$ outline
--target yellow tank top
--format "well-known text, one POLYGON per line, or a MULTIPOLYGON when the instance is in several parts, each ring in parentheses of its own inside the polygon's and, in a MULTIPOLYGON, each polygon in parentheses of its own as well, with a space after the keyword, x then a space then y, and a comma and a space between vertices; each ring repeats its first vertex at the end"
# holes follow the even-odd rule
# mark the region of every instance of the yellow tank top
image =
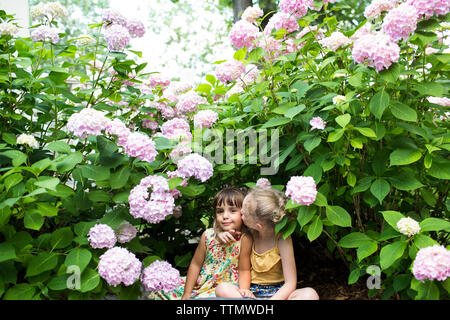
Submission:
POLYGON ((284 279, 282 267, 281 258, 278 248, 278 241, 276 241, 276 245, 272 248, 261 254, 256 253, 253 244, 252 248, 251 257, 251 282, 255 284, 271 284, 275 283, 284 282, 284 279))

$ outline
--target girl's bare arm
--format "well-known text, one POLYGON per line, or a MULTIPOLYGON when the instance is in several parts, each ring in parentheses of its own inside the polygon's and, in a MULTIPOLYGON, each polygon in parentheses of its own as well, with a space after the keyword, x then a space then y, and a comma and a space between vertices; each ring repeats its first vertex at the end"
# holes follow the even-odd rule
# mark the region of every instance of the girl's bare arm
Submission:
POLYGON ((251 266, 250 257, 253 240, 249 234, 246 234, 242 237, 241 244, 239 260, 239 288, 245 290, 249 290, 251 282, 251 266))
POLYGON ((206 253, 205 233, 202 233, 201 239, 199 243, 192 259, 187 273, 183 296, 182 295, 182 299, 189 299, 192 293, 192 291, 197 280, 201 269, 203 265, 206 253))
POLYGON ((281 258, 282 264, 283 273, 285 281, 283 286, 277 291, 275 295, 270 298, 276 300, 286 300, 293 291, 295 291, 297 284, 297 275, 296 266, 291 236, 285 239, 281 238, 278 241, 278 246, 281 258))

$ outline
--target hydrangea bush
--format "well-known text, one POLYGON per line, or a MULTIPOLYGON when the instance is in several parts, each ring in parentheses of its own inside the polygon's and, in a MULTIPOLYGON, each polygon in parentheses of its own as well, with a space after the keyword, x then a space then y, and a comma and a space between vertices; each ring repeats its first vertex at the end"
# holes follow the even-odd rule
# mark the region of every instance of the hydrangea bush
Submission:
POLYGON ((19 38, 13 17, 0 10, 0 97, 2 101, 0 145, 0 296, 4 299, 100 299, 111 293, 123 299, 135 299, 150 291, 163 290, 169 293, 179 282, 180 271, 188 267, 194 248, 188 243, 212 223, 211 199, 223 185, 278 188, 286 194, 288 214, 275 227, 284 238, 294 233, 308 241, 317 241, 349 266, 348 284, 366 280, 368 267, 379 266, 381 273, 381 288, 370 289, 370 296, 406 299, 447 299, 450 291, 448 197, 450 135, 448 131, 448 1, 372 1, 356 29, 336 18, 345 6, 337 1, 281 0, 278 14, 273 16, 263 31, 260 27, 263 17, 259 8, 251 8, 230 28, 230 43, 237 51, 228 61, 217 62, 215 74, 206 75, 204 83, 190 84, 155 72, 144 74, 146 63, 137 64, 134 59, 142 54, 129 48, 134 38, 145 34, 145 25, 107 9, 98 24, 93 24, 81 39, 69 39, 57 29, 57 18, 65 13, 64 8, 41 5, 33 10, 35 22, 30 38, 19 38), (215 163, 203 154, 215 146, 205 139, 199 149, 193 136, 251 128, 279 139, 279 150, 268 148, 276 158, 277 174, 264 176, 260 172, 265 155, 257 154, 258 162, 250 161, 255 150, 245 145, 244 154, 231 155, 233 163, 215 163))

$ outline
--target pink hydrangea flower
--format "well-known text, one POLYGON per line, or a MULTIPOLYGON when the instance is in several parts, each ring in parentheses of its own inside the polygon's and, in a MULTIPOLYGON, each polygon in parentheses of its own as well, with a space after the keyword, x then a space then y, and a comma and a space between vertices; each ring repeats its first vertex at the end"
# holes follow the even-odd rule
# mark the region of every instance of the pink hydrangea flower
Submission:
POLYGON ((127 28, 123 26, 114 24, 114 25, 109 26, 105 31, 104 37, 110 51, 120 51, 124 49, 129 43, 131 38, 129 32, 127 28))
POLYGON ((115 246, 117 239, 114 230, 106 224, 97 224, 89 230, 88 236, 88 240, 92 248, 111 248, 115 246))
POLYGON ((414 261, 412 270, 414 277, 418 280, 424 281, 425 279, 443 281, 447 279, 450 275, 450 250, 447 250, 444 246, 436 245, 420 249, 418 252, 414 261))
POLYGON ((149 83, 151 87, 158 87, 156 86, 162 87, 166 87, 170 85, 171 81, 169 78, 163 75, 159 74, 151 74, 149 77, 149 83))
POLYGON ((370 66, 375 67, 376 71, 382 70, 383 68, 388 69, 393 62, 398 62, 400 50, 399 45, 383 33, 378 33, 376 34, 367 34, 362 36, 356 40, 353 45, 352 56, 356 63, 366 63, 370 66))
POLYGON ((215 71, 217 79, 226 84, 226 83, 234 81, 244 74, 245 72, 245 66, 241 61, 235 60, 230 60, 232 61, 227 61, 217 66, 215 71))
POLYGON ((317 191, 315 182, 313 178, 308 176, 307 177, 303 176, 292 176, 286 186, 286 196, 290 197, 293 202, 304 205, 309 205, 313 203, 316 199, 317 191))
POLYGON ((374 0, 365 8, 364 15, 367 19, 378 16, 379 15, 384 11, 386 11, 390 10, 396 6, 398 2, 398 0, 374 0))
POLYGON ((119 119, 116 118, 108 122, 105 129, 105 133, 119 137, 118 138, 118 145, 124 147, 126 144, 128 137, 131 132, 129 128, 119 119))
POLYGON ((145 27, 143 23, 141 21, 137 20, 128 20, 126 24, 126 27, 129 32, 129 33, 132 38, 143 37, 145 33, 145 27))
POLYGON ((263 10, 256 6, 250 6, 246 8, 242 14, 241 19, 247 21, 251 23, 253 23, 255 22, 257 18, 262 17, 264 14, 263 10))
POLYGON ((84 139, 91 135, 100 135, 101 133, 106 127, 110 120, 104 116, 104 113, 91 108, 83 108, 79 113, 75 113, 71 115, 68 119, 67 124, 67 130, 72 133, 79 138, 84 139))
POLYGON ((176 112, 174 108, 170 106, 169 106, 164 102, 152 102, 150 106, 159 110, 161 114, 164 119, 171 119, 175 117, 176 116, 176 112))
POLYGON ((124 221, 115 231, 117 237, 117 241, 120 243, 125 243, 129 242, 135 238, 137 234, 137 228, 128 222, 129 221, 124 221))
POLYGON ((134 218, 142 218, 151 223, 158 223, 163 220, 164 220, 167 215, 172 214, 175 205, 173 196, 169 191, 169 186, 167 180, 163 177, 154 175, 142 179, 139 184, 130 191, 129 199, 130 213, 134 218), (152 191, 150 195, 148 190, 151 186, 152 191))
POLYGON ((207 159, 196 153, 190 154, 177 162, 178 167, 177 172, 184 178, 194 177, 204 182, 213 176, 213 167, 211 163, 207 159))
POLYGON ((436 16, 445 15, 450 11, 450 0, 410 0, 406 2, 415 7, 420 15, 425 15, 426 19, 428 19, 435 14, 436 16))
POLYGON ((265 37, 258 42, 258 47, 262 47, 267 54, 263 57, 267 60, 270 60, 277 57, 281 54, 282 46, 282 45, 281 41, 269 36, 270 37, 265 37))
POLYGON ((335 51, 341 47, 351 44, 351 40, 343 34, 340 32, 333 32, 330 36, 321 40, 319 40, 320 44, 324 46, 331 51, 335 51))
POLYGON ((187 139, 191 140, 192 139, 192 135, 190 132, 190 128, 189 123, 184 119, 178 118, 174 118, 170 120, 165 122, 161 127, 161 132, 163 136, 171 140, 187 139))
POLYGON ((43 25, 40 26, 32 30, 30 34, 31 40, 35 42, 44 41, 49 41, 54 44, 56 44, 59 40, 58 30, 49 26, 43 25))
POLYGON ((179 271, 172 267, 171 264, 165 261, 155 261, 146 268, 142 272, 141 282, 145 290, 155 292, 160 291, 164 291, 165 293, 169 293, 176 289, 181 283, 181 280, 179 271))
POLYGON ((169 157, 174 163, 178 163, 177 162, 182 155, 191 153, 192 151, 191 144, 191 140, 187 139, 180 141, 171 152, 169 155, 169 157))
POLYGON ((261 178, 257 180, 256 185, 257 187, 262 188, 271 188, 271 184, 269 180, 266 178, 261 178))
POLYGON ((382 29, 386 34, 390 36, 392 40, 397 41, 401 39, 406 41, 410 34, 414 33, 416 29, 419 16, 418 12, 416 8, 406 3, 404 3, 389 11, 386 15, 383 21, 382 29))
POLYGON ((321 130, 325 129, 326 123, 321 117, 313 117, 310 122, 311 127, 311 131, 312 130, 316 129, 321 130))
POLYGON ((280 0, 279 5, 281 11, 295 16, 298 18, 300 18, 306 15, 308 9, 312 7, 313 7, 313 0, 280 0))
POLYGON ((284 29, 289 33, 299 30, 299 26, 296 19, 293 15, 283 12, 278 12, 273 15, 269 20, 264 30, 264 34, 269 35, 270 35, 273 29, 277 31, 281 29, 284 29))
POLYGON ((196 111, 199 104, 206 104, 207 100, 199 95, 194 91, 189 91, 179 96, 179 98, 178 102, 176 106, 176 110, 178 114, 183 114, 192 113, 196 111))
POLYGON ((434 97, 431 96, 427 97, 427 99, 430 103, 437 104, 442 106, 446 106, 446 107, 450 106, 450 99, 446 97, 434 97))
POLYGON ((100 276, 107 281, 108 284, 114 287, 122 283, 126 286, 130 286, 138 279, 141 274, 142 264, 136 257, 135 255, 124 248, 119 247, 115 247, 106 251, 100 258, 98 266, 98 271, 100 276))
POLYGON ((259 32, 258 27, 247 21, 243 20, 238 20, 232 27, 230 31, 230 39, 233 46, 237 49, 241 48, 246 47, 248 51, 250 51, 255 48, 255 41, 259 36, 259 32))
POLYGON ((103 11, 102 16, 102 21, 108 23, 120 25, 125 27, 127 24, 127 20, 120 12, 116 10, 111 8, 108 8, 103 11))
POLYGON ((218 120, 218 116, 217 112, 210 110, 201 110, 194 115, 194 125, 195 127, 204 128, 209 128, 218 120))
POLYGON ((138 132, 129 133, 126 143, 124 147, 125 151, 128 155, 132 157, 136 157, 142 161, 153 162, 158 154, 156 150, 155 142, 149 137, 145 134, 138 132))

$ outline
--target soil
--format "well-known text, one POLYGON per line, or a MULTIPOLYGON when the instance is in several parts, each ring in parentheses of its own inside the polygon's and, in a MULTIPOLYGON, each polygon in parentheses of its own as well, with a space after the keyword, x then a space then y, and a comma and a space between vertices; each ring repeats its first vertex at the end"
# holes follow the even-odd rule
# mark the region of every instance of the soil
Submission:
POLYGON ((298 274, 298 288, 310 287, 316 290, 321 300, 372 300, 378 298, 369 298, 365 281, 367 277, 361 277, 358 282, 352 285, 348 285, 348 279, 349 269, 341 259, 330 254, 328 249, 322 246, 319 242, 315 241, 311 243, 306 239, 293 237, 294 249, 298 274))

